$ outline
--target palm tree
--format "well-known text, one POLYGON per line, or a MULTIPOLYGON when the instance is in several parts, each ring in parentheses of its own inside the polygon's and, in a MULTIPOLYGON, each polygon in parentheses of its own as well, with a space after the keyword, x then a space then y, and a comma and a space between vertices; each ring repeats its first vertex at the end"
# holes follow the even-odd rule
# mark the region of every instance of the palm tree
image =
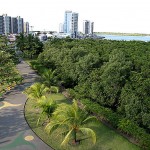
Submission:
POLYGON ((96 121, 96 117, 92 116, 89 116, 88 113, 83 110, 80 109, 77 104, 77 101, 74 100, 72 105, 66 104, 63 103, 59 105, 53 114, 53 116, 50 123, 48 123, 45 129, 50 134, 55 130, 62 127, 63 131, 61 134, 65 135, 63 142, 61 144, 62 146, 67 144, 72 138, 74 143, 75 144, 76 144, 81 141, 78 138, 77 140, 77 135, 82 135, 87 136, 91 138, 94 144, 96 143, 96 135, 94 131, 87 125, 89 125, 95 121, 96 121))
MULTIPOLYGON (((37 124, 38 124, 41 118, 41 117, 46 115, 47 116, 49 121, 50 121, 50 118, 55 110, 57 106, 57 105, 56 101, 51 98, 51 96, 46 97, 48 96, 43 96, 38 100, 37 105, 37 107, 42 109, 41 115, 40 116, 37 122, 37 124)), ((45 123, 44 121, 42 125, 45 123)))
POLYGON ((54 75, 55 71, 53 71, 50 69, 46 69, 42 75, 42 81, 47 87, 48 85, 49 89, 54 82, 54 75))
POLYGON ((49 86, 50 92, 58 93, 59 92, 59 88, 55 86, 52 86, 52 83, 53 85, 55 81, 53 80, 55 80, 54 77, 55 79, 54 73, 55 75, 55 71, 53 71, 50 69, 46 69, 42 75, 42 83, 46 85, 48 88, 49 86))
POLYGON ((38 83, 33 84, 31 87, 27 88, 24 92, 27 96, 29 99, 38 100, 47 93, 50 89, 43 84, 36 82, 38 83))

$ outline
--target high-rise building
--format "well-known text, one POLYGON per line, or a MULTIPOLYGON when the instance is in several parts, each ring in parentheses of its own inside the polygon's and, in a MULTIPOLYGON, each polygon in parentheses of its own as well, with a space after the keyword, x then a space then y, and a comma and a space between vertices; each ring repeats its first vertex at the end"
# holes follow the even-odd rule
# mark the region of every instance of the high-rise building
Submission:
POLYGON ((61 23, 59 25, 59 33, 63 33, 64 31, 64 25, 65 24, 61 23))
POLYGON ((94 22, 91 22, 90 25, 90 34, 92 34, 93 36, 94 30, 94 22))
POLYGON ((11 20, 11 33, 14 34, 18 34, 18 22, 16 17, 12 17, 11 20))
POLYGON ((25 34, 29 34, 29 23, 28 22, 24 22, 24 32, 25 34))
MULTIPOLYGON (((4 15, 0 16, 0 34, 4 34, 6 35, 11 33, 14 34, 24 33, 24 23, 23 18, 19 17, 21 16, 15 17, 11 17, 6 15, 8 14, 2 14, 4 15)), ((25 33, 27 33, 28 35, 29 31, 29 24, 30 23, 26 22, 25 27, 25 33)))
POLYGON ((17 20, 18 28, 18 34, 21 33, 25 32, 24 31, 24 27, 23 18, 22 18, 19 16, 17 16, 17 20))
POLYGON ((8 14, 3 14, 4 24, 4 34, 6 35, 10 33, 11 33, 11 17, 9 16, 6 15, 8 14))
POLYGON ((0 16, 0 34, 4 34, 4 20, 3 16, 0 16))
POLYGON ((93 34, 94 26, 94 22, 90 22, 89 20, 84 20, 83 23, 83 34, 93 34))
POLYGON ((70 11, 65 11, 65 15, 64 26, 64 33, 69 33, 76 36, 78 32, 78 13, 77 13, 70 11))
POLYGON ((71 31, 71 27, 72 15, 72 11, 65 11, 65 15, 64 26, 64 33, 70 33, 71 31))
POLYGON ((71 33, 73 37, 77 37, 78 29, 78 13, 73 12, 72 15, 71 28, 71 33))
POLYGON ((84 20, 83 23, 83 34, 89 34, 90 32, 90 21, 86 20, 84 20))

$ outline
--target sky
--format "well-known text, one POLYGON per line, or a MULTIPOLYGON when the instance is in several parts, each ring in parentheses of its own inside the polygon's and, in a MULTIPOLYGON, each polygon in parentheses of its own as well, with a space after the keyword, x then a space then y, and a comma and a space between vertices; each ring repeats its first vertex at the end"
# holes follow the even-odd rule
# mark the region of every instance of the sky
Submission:
POLYGON ((13 17, 20 16, 26 21, 30 23, 30 26, 33 26, 33 30, 48 31, 59 31, 59 24, 64 21, 64 12, 67 10, 71 10, 75 12, 79 13, 79 31, 83 32, 83 20, 90 20, 94 22, 94 32, 110 32, 133 33, 150 33, 150 0, 0 0, 0 15, 6 14, 13 17))

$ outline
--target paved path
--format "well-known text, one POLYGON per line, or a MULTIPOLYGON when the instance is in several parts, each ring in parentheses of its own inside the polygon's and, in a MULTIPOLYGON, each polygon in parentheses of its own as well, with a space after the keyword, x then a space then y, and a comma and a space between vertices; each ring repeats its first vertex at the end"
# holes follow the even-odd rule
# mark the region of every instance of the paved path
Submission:
POLYGON ((15 88, 9 92, 7 92, 4 96, 4 100, 0 102, 0 150, 53 150, 48 146, 34 134, 27 124, 24 117, 24 105, 26 101, 26 96, 22 93, 26 87, 27 87, 34 83, 37 76, 35 72, 23 61, 21 63, 17 65, 17 67, 22 76, 23 76, 24 80, 23 84, 20 85, 15 88))

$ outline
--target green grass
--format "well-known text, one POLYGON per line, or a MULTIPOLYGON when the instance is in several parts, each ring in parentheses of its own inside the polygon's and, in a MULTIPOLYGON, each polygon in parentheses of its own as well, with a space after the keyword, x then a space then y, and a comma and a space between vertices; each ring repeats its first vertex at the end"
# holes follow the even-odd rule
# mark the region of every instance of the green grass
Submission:
MULTIPOLYGON (((72 146, 68 144, 67 146, 63 148, 59 146, 62 141, 63 137, 58 134, 61 131, 59 130, 55 131, 52 135, 48 135, 45 131, 44 128, 45 127, 40 124, 38 126, 36 125, 37 121, 38 118, 40 114, 38 109, 34 107, 35 105, 35 101, 29 100, 28 100, 26 104, 25 111, 25 115, 28 122, 30 126, 39 137, 49 145, 55 149, 58 150, 101 150, 139 150, 141 149, 137 146, 131 143, 126 139, 111 129, 107 127, 100 122, 97 126, 93 128, 95 130, 97 137, 97 141, 95 145, 93 145, 90 139, 88 139, 82 140, 80 144, 76 146, 72 146)), ((70 103, 70 101, 65 98, 62 94, 52 94, 52 98, 56 100, 60 103, 63 102, 70 103)))

